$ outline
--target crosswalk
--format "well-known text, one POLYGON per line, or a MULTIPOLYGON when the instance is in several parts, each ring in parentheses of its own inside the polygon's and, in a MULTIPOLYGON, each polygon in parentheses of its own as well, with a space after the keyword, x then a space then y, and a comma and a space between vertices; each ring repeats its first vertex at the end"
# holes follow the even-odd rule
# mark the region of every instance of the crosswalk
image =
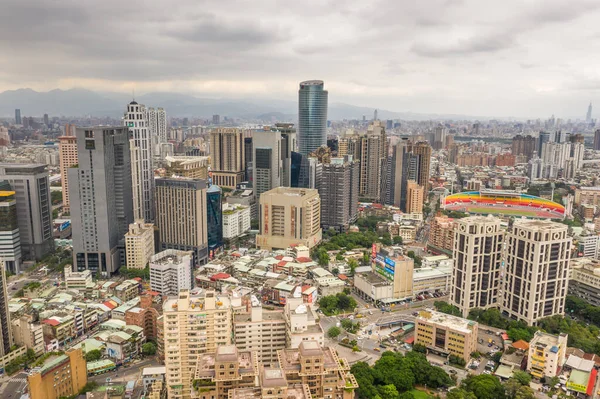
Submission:
POLYGON ((25 378, 21 378, 16 377, 9 379, 8 382, 11 383, 17 382, 22 383, 27 382, 27 379, 25 378))

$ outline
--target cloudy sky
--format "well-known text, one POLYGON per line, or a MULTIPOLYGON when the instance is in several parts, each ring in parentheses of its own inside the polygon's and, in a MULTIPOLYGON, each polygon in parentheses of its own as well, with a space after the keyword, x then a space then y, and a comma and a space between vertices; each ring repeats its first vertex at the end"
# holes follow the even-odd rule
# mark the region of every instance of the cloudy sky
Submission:
POLYGON ((600 112, 600 1, 596 0, 367 0, 251 0, 172 0, 2 0, 0 19, 0 91, 28 87, 38 90, 85 88, 100 91, 148 93, 162 90, 211 97, 296 99, 299 80, 324 79, 332 101, 399 111, 521 117, 584 117, 588 102, 598 100, 596 109, 600 112))

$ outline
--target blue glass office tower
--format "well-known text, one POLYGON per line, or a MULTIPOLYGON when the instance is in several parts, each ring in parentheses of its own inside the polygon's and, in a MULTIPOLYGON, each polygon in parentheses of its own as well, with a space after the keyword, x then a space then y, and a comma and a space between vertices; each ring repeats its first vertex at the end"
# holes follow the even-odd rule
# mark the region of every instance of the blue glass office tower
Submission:
POLYGON ((299 97, 299 120, 297 133, 299 154, 306 156, 318 148, 327 144, 326 136, 327 125, 328 92, 324 89, 324 81, 316 80, 300 82, 299 97))
POLYGON ((548 132, 540 132, 539 135, 537 144, 538 146, 537 150, 538 154, 538 158, 542 156, 543 144, 546 143, 550 142, 550 133, 548 132))
POLYGON ((207 220, 208 242, 209 258, 212 258, 223 246, 223 229, 222 222, 223 224, 222 211, 222 190, 217 185, 211 185, 207 190, 207 220))

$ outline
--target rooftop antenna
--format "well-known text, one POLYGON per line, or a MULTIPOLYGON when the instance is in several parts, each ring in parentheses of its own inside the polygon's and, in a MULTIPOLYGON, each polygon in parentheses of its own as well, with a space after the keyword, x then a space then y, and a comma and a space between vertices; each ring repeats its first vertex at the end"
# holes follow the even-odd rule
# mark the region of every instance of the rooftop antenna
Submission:
POLYGON ((135 88, 132 88, 132 98, 134 102, 135 100, 135 88))

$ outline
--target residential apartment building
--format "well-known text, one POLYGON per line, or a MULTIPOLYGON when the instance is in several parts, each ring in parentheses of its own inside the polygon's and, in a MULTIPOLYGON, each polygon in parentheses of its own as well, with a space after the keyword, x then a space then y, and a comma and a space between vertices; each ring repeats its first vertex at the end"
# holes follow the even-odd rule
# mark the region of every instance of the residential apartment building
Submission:
POLYGON ((575 206, 585 205, 589 205, 600 206, 600 187, 580 187, 575 190, 574 201, 575 206))
POLYGON ((320 346, 324 345, 324 333, 322 328, 318 322, 318 317, 312 305, 304 303, 302 298, 292 297, 288 297, 286 301, 284 309, 284 317, 286 325, 286 347, 291 348, 298 348, 301 343, 305 341, 316 341, 320 346))
POLYGON ((166 380, 169 399, 191 398, 192 388, 192 383, 199 360, 199 355, 205 353, 216 352, 217 347, 231 345, 231 331, 233 331, 230 300, 226 297, 220 297, 213 291, 206 291, 201 295, 192 295, 188 290, 180 291, 177 296, 168 298, 163 304, 164 336, 164 346, 165 366, 167 371, 166 380))
POLYGON ((87 383, 87 373, 86 362, 83 354, 82 349, 68 349, 65 354, 49 357, 41 367, 36 367, 31 370, 27 379, 29 394, 30 399, 56 399, 67 397, 76 396, 87 383))
POLYGON ((150 258, 154 253, 155 246, 154 239, 154 223, 145 223, 143 219, 139 219, 129 225, 129 230, 125 235, 126 257, 126 264, 128 269, 145 269, 148 265, 150 258))
POLYGON ((320 226, 321 220, 321 202, 317 189, 291 188, 279 187, 262 194, 260 198, 259 217, 260 223, 259 227, 260 233, 256 239, 257 246, 263 249, 284 249, 294 245, 303 245, 311 248, 315 246, 321 241, 322 231, 320 226))
POLYGON ((60 137, 59 138, 59 151, 60 171, 63 202, 63 213, 70 213, 69 200, 68 177, 68 169, 74 165, 78 164, 77 141, 75 134, 74 129, 65 129, 65 135, 60 137))
POLYGON ((24 260, 39 260, 55 249, 52 234, 52 216, 49 179, 46 165, 40 164, 16 164, 0 163, 0 181, 4 180, 8 182, 15 193, 14 199, 16 200, 17 216, 22 255, 24 260))
POLYGON ((538 378, 547 377, 551 378, 557 376, 559 369, 563 366, 565 359, 565 353, 567 348, 568 334, 561 334, 557 336, 540 331, 536 331, 534 336, 529 345, 529 350, 527 360, 527 371, 531 373, 533 377, 538 378))
POLYGON ((9 309, 9 298, 7 288, 6 268, 2 259, 0 259, 0 332, 0 358, 8 354, 13 344, 13 339, 12 332, 9 309))
POLYGON ((16 192, 12 190, 9 183, 5 181, 0 181, 0 257, 4 262, 4 267, 9 271, 13 273, 19 273, 21 269, 22 258, 21 243, 18 220, 18 214, 16 198, 16 192))
POLYGON ((126 154, 131 161, 126 163, 131 169, 132 192, 133 204, 133 220, 143 219, 147 222, 154 222, 154 173, 152 151, 152 138, 149 129, 148 113, 145 105, 133 101, 128 104, 123 119, 123 123, 131 134, 132 139, 131 146, 127 147, 128 153, 131 149, 131 154, 126 154))
POLYGON ((174 249, 184 251, 192 251, 194 255, 194 264, 203 264, 208 257, 207 205, 207 189, 205 181, 185 178, 163 178, 156 181, 156 225, 159 231, 160 249, 174 249))
POLYGON ((435 311, 421 311, 415 321, 415 344, 420 344, 425 346, 428 351, 445 357, 452 355, 458 356, 468 362, 473 352, 477 351, 478 327, 477 322, 435 311))
POLYGON ((303 399, 309 399, 312 397, 308 384, 289 384, 286 377, 281 368, 267 368, 261 367, 259 370, 258 387, 237 388, 229 391, 229 399, 260 399, 264 398, 275 399, 286 399, 290 398, 303 399))
POLYGON ((181 251, 172 249, 168 249, 150 257, 150 287, 152 291, 156 291, 166 296, 177 296, 180 290, 190 290, 194 287, 193 280, 193 253, 190 251, 181 251))
POLYGON ((140 300, 139 307, 135 307, 130 309, 125 312, 125 321, 127 325, 134 325, 143 328, 144 336, 148 339, 158 340, 158 322, 159 312, 154 303, 152 295, 141 295, 140 300))
POLYGON ((43 334, 43 329, 42 325, 35 321, 33 316, 26 314, 12 320, 11 323, 11 328, 14 344, 18 346, 23 346, 34 351, 38 357, 45 352, 45 346, 43 334))
POLYGON ((535 324, 540 319, 558 314, 563 314, 568 285, 570 256, 572 240, 568 233, 568 226, 545 220, 519 220, 514 222, 513 228, 506 236, 505 271, 503 289, 504 293, 501 308, 502 313, 508 317, 525 321, 530 325, 535 324))
POLYGON ((258 361, 267 366, 276 366, 278 360, 277 356, 278 351, 286 347, 286 323, 283 311, 279 310, 272 311, 264 310, 257 299, 251 306, 248 312, 233 315, 233 322, 234 342, 236 347, 241 351, 250 351, 256 353, 258 361))
POLYGON ((576 258, 571 260, 569 271, 570 275, 569 279, 568 290, 569 295, 572 295, 580 298, 592 305, 596 306, 600 306, 600 261, 588 258, 576 258))
POLYGON ((406 208, 406 213, 423 213, 424 193, 424 187, 420 186, 414 181, 410 180, 407 184, 407 192, 405 210, 406 208))
POLYGON ((245 153, 244 148, 244 135, 242 130, 235 128, 216 128, 211 130, 210 135, 210 146, 212 177, 212 183, 221 187, 234 188, 244 180, 245 153))
POLYGON ((151 137, 155 135, 160 143, 167 143, 167 119, 166 112, 162 107, 154 108, 150 107, 147 112, 148 118, 148 131, 151 137))
POLYGON ((78 271, 89 270, 95 275, 109 276, 118 270, 125 258, 125 247, 124 236, 133 220, 131 173, 129 158, 129 132, 127 128, 89 127, 91 128, 78 128, 76 132, 79 164, 72 167, 68 170, 73 238, 73 259, 74 269, 78 271))
POLYGON ((359 189, 360 197, 379 202, 382 196, 382 180, 386 178, 385 168, 387 160, 387 140, 385 128, 381 121, 375 121, 369 126, 366 134, 361 136, 360 155, 360 174, 359 189))
POLYGON ((228 395, 231 390, 239 388, 254 388, 259 372, 259 365, 255 352, 238 350, 234 345, 218 346, 216 351, 202 354, 199 357, 195 372, 193 390, 190 397, 197 399, 228 399, 228 395))
POLYGON ((501 272, 504 236, 504 232, 501 228, 499 219, 493 217, 471 216, 456 221, 453 253, 454 263, 451 294, 451 302, 460 309, 463 317, 467 317, 471 309, 476 308, 486 309, 492 307, 497 307, 500 300, 501 282, 501 272))
POLYGON ((289 384, 307 384, 313 398, 328 398, 353 399, 358 385, 356 378, 349 372, 350 366, 347 360, 339 358, 335 349, 330 347, 324 347, 317 341, 310 340, 301 342, 297 348, 279 350, 279 364, 289 384))
POLYGON ((251 211, 250 207, 241 205, 233 205, 225 203, 227 204, 223 204, 222 212, 223 220, 223 239, 230 239, 235 238, 243 234, 251 228, 251 211))
POLYGON ((452 255, 454 248, 454 219, 448 218, 445 214, 432 218, 429 231, 428 248, 437 253, 443 253, 448 255, 452 255))
POLYGON ((357 161, 353 161, 352 156, 344 158, 332 158, 330 163, 322 165, 321 179, 318 183, 318 189, 321 200, 321 224, 324 229, 334 228, 338 231, 346 231, 351 224, 356 221, 358 214, 358 197, 360 170, 360 163, 357 161))

